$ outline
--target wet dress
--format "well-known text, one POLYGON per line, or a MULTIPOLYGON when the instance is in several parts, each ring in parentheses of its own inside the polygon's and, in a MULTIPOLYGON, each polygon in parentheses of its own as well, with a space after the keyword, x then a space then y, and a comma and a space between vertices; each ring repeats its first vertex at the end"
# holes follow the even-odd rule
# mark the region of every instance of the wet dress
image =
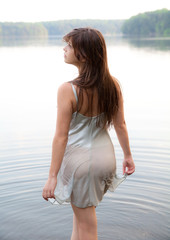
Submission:
MULTIPOLYGON (((114 191, 115 189, 126 177, 125 174, 122 178, 118 178, 116 174, 116 162, 113 144, 107 130, 96 126, 96 122, 97 116, 94 116, 90 122, 91 117, 85 116, 79 113, 73 112, 68 135, 68 140, 60 169, 57 176, 57 183, 54 194, 56 199, 51 199, 51 203, 55 204, 71 203, 78 207, 83 208, 90 206, 97 206, 102 199, 107 190, 114 191)), ((78 99, 76 91, 73 84, 71 85, 78 105, 78 99)), ((104 113, 97 115, 102 118, 104 113)))

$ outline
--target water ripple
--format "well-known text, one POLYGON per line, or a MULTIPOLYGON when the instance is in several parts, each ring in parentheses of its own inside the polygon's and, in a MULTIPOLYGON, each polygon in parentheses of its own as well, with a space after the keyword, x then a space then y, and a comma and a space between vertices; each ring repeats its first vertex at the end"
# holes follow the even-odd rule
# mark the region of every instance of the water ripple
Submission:
MULTIPOLYGON (((165 147, 156 148, 147 146, 140 140, 140 145, 135 145, 133 148, 134 157, 136 164, 136 172, 131 176, 129 176, 125 182, 119 186, 114 193, 110 192, 107 192, 103 200, 97 209, 103 208, 104 213, 108 211, 108 210, 108 206, 116 208, 118 213, 120 210, 122 218, 121 222, 127 220, 129 214, 134 217, 131 211, 134 210, 141 222, 141 227, 144 227, 145 223, 140 218, 140 216, 149 215, 149 220, 152 215, 161 220, 164 217, 164 228, 167 233, 168 225, 168 218, 170 194, 169 187, 170 174, 169 173, 169 149, 165 147)), ((41 194, 43 186, 48 176, 48 172, 50 163, 51 146, 46 147, 43 144, 37 148, 32 148, 32 144, 22 142, 22 146, 18 140, 9 152, 6 142, 0 158, 0 187, 1 193, 0 197, 1 213, 10 223, 11 221, 11 216, 14 215, 17 223, 23 219, 23 212, 28 211, 30 212, 26 214, 29 218, 36 214, 37 214, 37 219, 43 226, 43 211, 39 210, 39 207, 52 214, 54 208, 43 200, 41 194), (21 148, 17 147, 21 145, 21 148)), ((115 144, 116 155, 119 160, 123 157, 119 147, 115 144)), ((67 206, 64 210, 63 206, 58 206, 56 209, 68 212, 67 206)), ((51 228, 51 221, 49 220, 48 228, 51 228)), ((105 218, 104 226, 106 227, 107 220, 105 218)), ((113 222, 113 219, 108 212, 109 217, 113 222)), ((122 166, 120 162, 118 164, 118 168, 122 166)), ((70 211, 70 221, 72 215, 70 211)), ((3 221, 1 220, 3 226, 5 226, 3 221)), ((153 225, 151 229, 156 229, 153 225)), ((9 239, 12 239, 9 233, 9 239)), ((155 240, 154 238, 149 238, 155 240)))

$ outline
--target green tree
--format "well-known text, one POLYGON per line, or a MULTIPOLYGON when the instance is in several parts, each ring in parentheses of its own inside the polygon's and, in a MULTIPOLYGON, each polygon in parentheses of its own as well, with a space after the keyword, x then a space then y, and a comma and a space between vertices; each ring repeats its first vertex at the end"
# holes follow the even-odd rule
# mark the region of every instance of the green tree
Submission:
POLYGON ((125 21, 122 27, 122 30, 123 34, 127 35, 142 36, 165 36, 168 32, 169 27, 170 29, 170 11, 166 9, 161 9, 163 10, 159 10, 152 12, 148 12, 140 14, 139 14, 136 16, 131 17, 129 20, 125 21))

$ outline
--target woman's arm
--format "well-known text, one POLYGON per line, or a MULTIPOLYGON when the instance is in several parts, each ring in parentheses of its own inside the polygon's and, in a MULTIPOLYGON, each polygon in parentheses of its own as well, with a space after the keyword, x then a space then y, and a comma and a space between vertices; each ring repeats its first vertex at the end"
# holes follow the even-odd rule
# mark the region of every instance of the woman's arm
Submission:
POLYGON ((57 182, 57 175, 61 165, 63 158, 68 138, 68 134, 70 125, 70 123, 72 116, 72 92, 70 91, 71 87, 69 83, 64 83, 59 87, 57 97, 57 114, 56 129, 52 144, 52 153, 51 162, 48 179, 44 187, 42 197, 46 200, 48 200, 48 198, 54 198, 54 192, 57 182))
POLYGON ((135 165, 132 156, 130 148, 128 133, 124 117, 123 96, 122 98, 122 94, 121 91, 120 89, 119 98, 119 108, 117 113, 113 120, 115 130, 120 144, 124 154, 123 169, 123 174, 126 173, 129 175, 133 173, 135 170, 135 165))

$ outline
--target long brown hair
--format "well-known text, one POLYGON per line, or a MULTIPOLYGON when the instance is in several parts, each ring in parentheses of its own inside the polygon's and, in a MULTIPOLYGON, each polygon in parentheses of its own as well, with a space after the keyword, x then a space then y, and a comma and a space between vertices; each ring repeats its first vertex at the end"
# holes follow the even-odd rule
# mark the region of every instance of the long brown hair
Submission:
MULTIPOLYGON (((74 51, 76 58, 81 61, 84 60, 84 63, 78 77, 72 81, 70 81, 79 87, 79 93, 78 97, 79 101, 78 112, 80 111, 83 101, 83 91, 85 91, 88 97, 87 99, 89 100, 88 109, 92 116, 92 110, 93 94, 92 94, 91 98, 88 94, 87 89, 97 89, 98 97, 98 108, 97 106, 99 117, 100 113, 104 113, 104 120, 102 120, 102 125, 108 127, 113 124, 113 119, 116 114, 118 110, 119 93, 117 81, 111 75, 109 71, 107 59, 107 54, 105 41, 103 36, 98 30, 90 28, 78 28, 73 30, 62 38, 67 42, 71 41, 74 51)), ((102 118, 98 117, 97 122, 97 126, 101 126, 101 119, 102 118)))

